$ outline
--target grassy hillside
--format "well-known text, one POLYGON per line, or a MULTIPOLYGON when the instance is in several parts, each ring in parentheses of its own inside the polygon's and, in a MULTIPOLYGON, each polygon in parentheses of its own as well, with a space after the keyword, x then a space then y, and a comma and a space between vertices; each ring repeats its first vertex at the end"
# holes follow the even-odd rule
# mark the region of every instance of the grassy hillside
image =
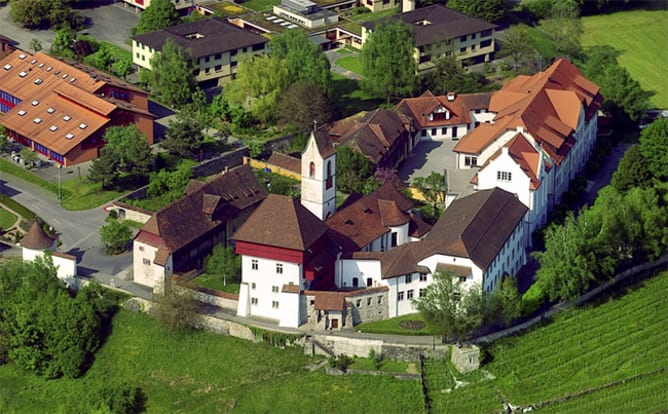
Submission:
POLYGON ((607 15, 588 16, 582 19, 584 30, 582 41, 584 47, 595 45, 608 44, 623 52, 619 59, 621 65, 627 69, 635 79, 639 81, 645 90, 653 91, 655 95, 651 98, 651 103, 657 108, 668 108, 668 25, 668 10, 651 11, 637 10, 636 11, 620 12, 607 15))
POLYGON ((249 413, 270 412, 275 413, 316 412, 320 413, 341 412, 421 412, 423 402, 419 381, 400 380, 387 376, 355 376, 335 377, 325 375, 322 369, 310 373, 305 368, 310 361, 300 349, 279 349, 238 339, 201 332, 180 337, 168 337, 148 316, 121 311, 114 319, 113 331, 104 347, 99 351, 91 368, 83 378, 76 380, 62 379, 47 381, 23 373, 10 365, 0 366, 0 413, 74 413, 89 412, 87 404, 102 385, 123 381, 134 386, 139 386, 146 395, 146 408, 149 413, 217 413, 233 412, 249 413))
POLYGON ((576 413, 588 412, 623 413, 651 413, 668 409, 668 296, 668 271, 643 282, 625 294, 608 300, 599 305, 567 311, 551 322, 524 335, 500 341, 490 349, 491 362, 484 366, 490 377, 478 372, 456 378, 469 384, 444 393, 453 383, 448 366, 431 363, 428 367, 428 381, 433 412, 456 412, 479 413, 497 412, 502 409, 501 396, 514 405, 535 405, 542 402, 550 402, 535 412, 576 413), (554 401, 565 398, 563 402, 554 401))

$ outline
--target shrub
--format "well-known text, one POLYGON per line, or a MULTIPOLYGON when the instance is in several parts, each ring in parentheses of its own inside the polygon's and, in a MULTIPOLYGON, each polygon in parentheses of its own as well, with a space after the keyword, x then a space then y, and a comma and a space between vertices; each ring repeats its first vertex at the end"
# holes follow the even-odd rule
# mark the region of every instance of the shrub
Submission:
POLYGON ((538 310, 545 301, 547 296, 538 283, 534 283, 522 296, 521 301, 521 314, 525 316, 529 316, 538 310))
POLYGON ((103 387, 97 394, 97 408, 103 412, 107 412, 115 414, 127 414, 144 412, 144 395, 140 388, 132 386, 126 383, 119 383, 103 387))
POLYGON ((338 357, 329 359, 329 366, 340 370, 344 372, 346 372, 347 368, 353 363, 353 359, 350 357, 344 354, 340 354, 338 357))

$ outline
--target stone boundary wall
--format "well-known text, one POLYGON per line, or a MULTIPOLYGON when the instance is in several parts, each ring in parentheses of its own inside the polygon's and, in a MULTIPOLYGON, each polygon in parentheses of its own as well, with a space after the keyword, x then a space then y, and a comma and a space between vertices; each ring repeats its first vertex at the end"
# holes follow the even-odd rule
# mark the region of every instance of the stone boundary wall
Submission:
POLYGON ((112 203, 112 209, 116 211, 117 217, 121 218, 120 210, 124 210, 124 220, 130 220, 144 224, 151 218, 154 213, 152 211, 131 205, 118 200, 113 202, 112 203))
POLYGON ((190 282, 202 272, 192 271, 182 275, 173 275, 172 278, 180 286, 186 289, 193 291, 197 299, 201 302, 236 312, 238 307, 238 301, 239 295, 201 287, 195 285, 190 282))
POLYGON ((604 284, 587 292, 578 298, 571 302, 558 304, 553 306, 548 310, 522 323, 494 333, 473 339, 471 342, 477 344, 488 344, 497 340, 526 330, 552 316, 563 311, 587 302, 617 284, 631 277, 644 272, 662 267, 668 267, 668 255, 667 255, 652 263, 645 263, 634 266, 619 273, 613 278, 604 284))
POLYGON ((419 374, 412 374, 404 372, 389 371, 373 370, 350 369, 350 368, 346 370, 346 374, 364 375, 379 376, 388 375, 400 379, 417 380, 421 379, 419 374))
POLYGON ((193 167, 192 169, 194 178, 195 177, 207 176, 219 173, 225 170, 242 164, 244 156, 248 156, 248 147, 243 147, 241 148, 227 152, 219 156, 209 160, 207 160, 193 167))
MULTIPOLYGON (((367 357, 372 349, 377 355, 381 355, 385 358, 404 361, 414 361, 418 360, 420 354, 427 353, 431 357, 437 359, 444 359, 448 354, 449 345, 445 344, 437 344, 427 347, 422 345, 390 343, 380 339, 360 338, 354 338, 341 336, 313 334, 314 340, 326 347, 335 355, 344 354, 348 356, 367 357)), ((317 354, 330 356, 316 346, 315 353, 317 354)))

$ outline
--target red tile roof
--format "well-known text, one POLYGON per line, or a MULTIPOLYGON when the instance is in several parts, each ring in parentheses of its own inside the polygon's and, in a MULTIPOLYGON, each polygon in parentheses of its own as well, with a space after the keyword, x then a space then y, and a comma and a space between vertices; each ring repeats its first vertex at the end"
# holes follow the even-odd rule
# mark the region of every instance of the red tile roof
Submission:
POLYGON ((396 106, 394 110, 409 116, 415 121, 418 130, 419 129, 449 125, 471 124, 469 112, 476 109, 487 109, 489 105, 489 100, 492 93, 485 93, 458 95, 454 95, 454 100, 448 100, 448 96, 435 96, 430 91, 426 91, 421 96, 414 98, 408 98, 404 99, 396 106), (449 119, 438 118, 437 116, 430 120, 430 115, 442 110, 446 108, 450 115, 449 119))
POLYGON ((267 196, 264 188, 256 179, 249 166, 243 165, 233 169, 209 182, 154 214, 142 228, 134 240, 163 249, 173 253, 193 241, 213 230, 246 209, 262 201, 267 196))
POLYGON ((527 207, 518 200, 516 196, 497 187, 493 189, 479 191, 466 197, 455 200, 439 219, 425 239, 435 244, 424 246, 431 249, 431 255, 437 253, 469 258, 478 266, 485 271, 496 257, 508 238, 523 219, 527 211, 527 207))
POLYGON ((506 129, 514 129, 519 126, 525 128, 542 146, 551 159, 558 163, 568 154, 574 143, 573 133, 577 127, 581 107, 584 107, 586 121, 596 113, 602 99, 597 86, 585 78, 572 63, 564 59, 559 59, 545 71, 531 76, 518 76, 508 83, 499 91, 492 95, 489 107, 490 111, 496 113, 493 125, 483 124, 467 135, 456 145, 454 151, 462 153, 479 154, 506 129))
POLYGON ((301 173, 301 159, 294 157, 274 151, 270 156, 267 161, 268 165, 269 164, 275 165, 289 171, 299 174, 301 173))
POLYGON ((301 205, 299 201, 287 196, 270 194, 233 236, 234 240, 294 250, 305 252, 328 231, 327 226, 307 209, 301 205))

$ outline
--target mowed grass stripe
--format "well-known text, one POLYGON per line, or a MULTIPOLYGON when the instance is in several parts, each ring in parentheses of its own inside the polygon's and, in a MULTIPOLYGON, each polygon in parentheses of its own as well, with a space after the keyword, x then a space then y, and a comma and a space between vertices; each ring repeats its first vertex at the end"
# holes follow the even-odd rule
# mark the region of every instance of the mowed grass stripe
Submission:
POLYGON ((581 43, 584 47, 609 44, 622 52, 619 61, 641 85, 646 90, 652 91, 656 94, 651 97, 651 103, 657 108, 668 108, 668 24, 668 10, 658 10, 654 11, 637 10, 601 15, 582 17, 584 32, 581 43))

